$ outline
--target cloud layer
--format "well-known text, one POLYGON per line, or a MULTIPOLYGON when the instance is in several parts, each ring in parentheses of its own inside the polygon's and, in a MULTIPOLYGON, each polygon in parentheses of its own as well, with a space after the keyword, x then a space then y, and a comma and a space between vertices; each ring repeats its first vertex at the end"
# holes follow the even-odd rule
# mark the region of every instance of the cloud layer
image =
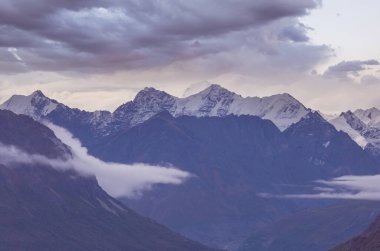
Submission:
POLYGON ((330 66, 325 72, 324 75, 326 77, 332 77, 347 81, 351 79, 353 77, 359 77, 361 72, 370 69, 371 66, 378 66, 380 65, 379 61, 378 61, 374 59, 370 59, 372 60, 367 60, 359 61, 361 60, 347 61, 343 61, 335 65, 330 66))
MULTIPOLYGON (((307 15, 309 11, 320 6, 320 0, 276 0, 272 1, 258 0, 253 1, 243 0, 228 0, 224 1, 212 0, 177 1, 161 0, 89 1, 85 0, 71 1, 57 1, 37 0, 32 2, 25 0, 6 0, 0 2, 0 54, 4 54, 0 63, 1 70, 18 72, 39 70, 48 71, 69 71, 92 72, 147 68, 167 65, 176 62, 233 51, 248 50, 264 57, 281 53, 282 47, 297 47, 297 43, 308 42, 307 28, 298 21, 298 17, 307 15)), ((324 49, 308 45, 307 51, 319 51, 324 49)))
POLYGON ((328 113, 379 105, 380 77, 371 61, 350 59, 332 66, 323 74, 327 62, 340 52, 338 47, 336 52, 330 45, 318 44, 308 36, 314 31, 303 23, 303 18, 322 5, 321 0, 195 0, 191 1, 179 0, 116 0, 104 1, 92 0, 62 1, 34 0, 2 0, 0 4, 0 100, 3 101, 16 93, 27 94, 39 88, 50 96, 70 106, 88 110, 114 109, 120 104, 132 99, 136 92, 147 86, 153 86, 180 97, 189 85, 207 81, 220 84, 242 95, 263 96, 286 92, 294 96, 310 108, 323 110, 328 113), (373 71, 365 70, 372 67, 373 71))
POLYGON ((333 179, 328 181, 320 180, 315 183, 320 184, 314 188, 315 193, 311 194, 297 194, 279 195, 261 194, 261 196, 266 197, 286 198, 301 199, 338 199, 361 200, 371 200, 380 201, 380 175, 375 175, 371 176, 344 176, 333 179))
POLYGON ((0 160, 2 164, 20 163, 27 164, 31 164, 36 163, 49 165, 55 168, 63 169, 73 168, 81 174, 85 176, 89 175, 96 176, 100 186, 108 193, 112 196, 117 197, 133 197, 138 196, 144 191, 151 188, 154 184, 168 184, 179 185, 191 176, 189 173, 170 167, 153 166, 139 163, 131 165, 104 162, 94 157, 87 154, 87 150, 81 146, 80 142, 72 136, 69 132, 62 128, 56 126, 52 124, 48 125, 60 140, 71 148, 73 157, 65 161, 56 159, 49 159, 40 155, 30 155, 13 146, 7 146, 0 144, 0 160))

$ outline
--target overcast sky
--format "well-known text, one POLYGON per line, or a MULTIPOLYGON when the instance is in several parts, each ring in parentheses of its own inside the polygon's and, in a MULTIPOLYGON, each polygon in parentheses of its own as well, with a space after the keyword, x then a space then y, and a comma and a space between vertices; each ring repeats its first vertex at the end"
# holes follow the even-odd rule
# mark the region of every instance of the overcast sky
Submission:
POLYGON ((39 88, 49 96, 71 106, 89 110, 104 109, 112 110, 120 104, 132 99, 139 90, 146 86, 152 86, 180 97, 189 88, 194 91, 203 88, 209 83, 217 83, 244 96, 262 96, 285 92, 289 93, 311 108, 330 113, 359 108, 380 107, 380 40, 378 11, 380 7, 379 0, 331 0, 327 1, 311 0, 160 0, 111 0, 107 1, 89 0, 1 0, 0 5, 0 102, 15 93, 27 94, 39 88))

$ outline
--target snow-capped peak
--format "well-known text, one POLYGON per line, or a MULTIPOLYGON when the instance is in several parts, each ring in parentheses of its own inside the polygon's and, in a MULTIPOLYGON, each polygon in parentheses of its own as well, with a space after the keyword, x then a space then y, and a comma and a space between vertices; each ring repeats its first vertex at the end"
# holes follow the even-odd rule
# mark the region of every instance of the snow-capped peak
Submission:
POLYGON ((161 91, 151 87, 146 87, 138 93, 135 97, 133 101, 134 103, 139 104, 143 106, 147 105, 151 105, 155 103, 161 103, 166 101, 167 100, 171 100, 175 98, 175 97, 163 91, 161 91))
POLYGON ((357 131, 361 131, 365 129, 366 128, 366 124, 361 121, 353 112, 349 110, 349 111, 341 113, 341 115, 340 116, 345 118, 346 122, 355 130, 357 131))
MULTIPOLYGON (((217 116, 222 117, 228 115, 252 115, 271 120, 280 130, 284 130, 292 124, 297 122, 310 111, 303 106, 300 102, 288 94, 280 94, 262 98, 256 97, 244 97, 228 90, 219 85, 213 84, 196 94, 183 98, 179 98, 162 91, 149 87, 145 88, 138 93, 133 101, 128 102, 120 106, 112 113, 87 113, 87 120, 94 124, 103 124, 98 122, 105 116, 108 124, 118 127, 130 127, 142 123, 157 114, 163 111, 167 111, 172 115, 176 117, 185 115, 198 117, 209 116, 217 116)), ((0 107, 0 108, 10 110, 16 113, 28 115, 36 119, 44 117, 56 109, 58 105, 67 108, 63 110, 71 109, 53 100, 48 98, 40 91, 36 91, 28 96, 17 95, 13 96, 0 107)))
POLYGON ((185 98, 178 98, 176 108, 173 115, 176 116, 186 115, 199 117, 204 116, 224 116, 230 114, 229 111, 231 105, 236 99, 241 97, 234 93, 218 85, 213 84, 209 86, 209 87, 198 93, 185 98))
POLYGON ((4 109, 9 110, 17 114, 24 114, 32 117, 38 120, 41 116, 45 116, 51 112, 57 107, 58 103, 57 101, 48 98, 39 90, 38 90, 27 96, 23 95, 14 95, 0 106, 0 109, 4 109))
POLYGON ((330 120, 329 121, 338 131, 342 131, 348 134, 357 144, 363 148, 368 144, 368 143, 367 139, 363 136, 361 134, 361 130, 356 130, 364 125, 362 123, 352 112, 348 111, 350 112, 342 113, 337 117, 330 120))
POLYGON ((166 110, 171 111, 175 106, 177 98, 163 91, 157 90, 151 87, 147 87, 142 90, 135 96, 134 100, 126 103, 117 108, 113 114, 113 118, 119 123, 123 123, 129 126, 133 126, 141 123, 147 120, 152 117, 158 113, 166 110))
POLYGON ((211 85, 202 91, 194 95, 199 95, 203 97, 212 97, 216 98, 221 97, 232 96, 236 95, 236 94, 226 89, 219 85, 215 84, 211 84, 211 85))
POLYGON ((30 96, 32 96, 34 98, 38 97, 41 98, 47 98, 41 90, 37 90, 33 92, 30 96))
POLYGON ((230 114, 239 115, 254 115, 266 119, 268 119, 275 123, 280 130, 284 130, 292 124, 297 122, 309 111, 300 102, 288 94, 280 94, 262 98, 256 97, 247 97, 245 98, 218 85, 215 84, 198 93, 185 98, 178 99, 177 106, 174 112, 174 116, 186 115, 195 116, 225 116, 230 114))
POLYGON ((372 107, 372 108, 364 110, 365 109, 359 109, 354 112, 355 115, 363 122, 367 125, 378 127, 380 127, 380 110, 374 107, 372 107))

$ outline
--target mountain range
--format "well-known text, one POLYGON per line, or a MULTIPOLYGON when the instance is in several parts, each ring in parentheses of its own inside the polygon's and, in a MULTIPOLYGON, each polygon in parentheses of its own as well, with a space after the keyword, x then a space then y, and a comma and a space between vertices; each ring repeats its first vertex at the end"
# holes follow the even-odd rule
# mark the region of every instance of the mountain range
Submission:
POLYGON ((362 207, 352 207, 352 204, 334 200, 307 200, 285 199, 281 195, 311 193, 318 193, 313 182, 321 179, 326 180, 345 175, 372 175, 380 172, 377 138, 378 114, 375 110, 348 112, 327 120, 319 113, 307 108, 289 94, 282 94, 261 98, 240 96, 217 85, 212 85, 206 89, 187 98, 178 98, 162 91, 146 88, 139 92, 133 100, 122 105, 113 112, 103 111, 89 112, 71 108, 47 97, 42 92, 37 91, 28 96, 15 95, 0 106, 15 113, 28 115, 38 121, 48 121, 67 129, 86 146, 91 154, 105 161, 125 163, 143 163, 175 166, 192 174, 192 178, 180 186, 157 185, 138 198, 118 198, 126 205, 140 214, 153 219, 187 237, 211 246, 231 250, 278 250, 277 242, 288 243, 288 250, 300 250, 306 246, 315 251, 331 248, 363 231, 375 217, 366 217, 368 212, 379 213, 380 205, 376 203, 369 203, 362 207), (302 229, 303 224, 314 226, 316 214, 324 225, 324 232, 299 231, 297 236, 276 230, 291 226, 295 229, 302 229), (341 228, 339 238, 332 239, 326 234, 335 232, 337 227, 341 228), (328 224, 333 215, 339 215, 339 224, 328 224), (274 236, 269 242, 268 233, 274 236), (299 215, 303 222, 295 220, 299 215), (366 220, 355 220, 355 216, 366 220), (355 228, 350 227, 355 221, 355 228))
POLYGON ((145 88, 137 94, 133 101, 128 102, 118 107, 114 112, 102 111, 88 112, 70 108, 69 107, 54 100, 48 98, 40 91, 36 91, 29 96, 15 95, 1 105, 0 109, 6 109, 18 114, 28 115, 37 120, 46 119, 79 133, 74 133, 82 136, 81 140, 85 143, 89 141, 89 138, 97 138, 109 135, 118 130, 132 127, 143 122, 162 111, 168 111, 175 117, 186 115, 199 117, 208 116, 218 116, 222 117, 230 114, 239 115, 253 115, 258 116, 264 119, 268 119, 275 123, 282 131, 293 123, 298 121, 309 111, 301 103, 288 94, 281 94, 263 98, 253 97, 244 98, 217 85, 211 85, 210 87, 197 94, 184 98, 177 98, 165 92, 157 90, 153 88, 145 88))
MULTIPOLYGON (((24 114, 38 120, 47 119, 74 131, 79 132, 73 134, 82 136, 81 141, 85 144, 94 139, 112 134, 121 129, 129 128, 142 123, 153 116, 163 111, 167 111, 175 117, 186 115, 195 117, 212 116, 223 117, 227 115, 251 115, 270 120, 282 131, 297 122, 311 110, 307 108, 300 102, 290 95, 285 93, 262 98, 256 97, 243 97, 218 85, 214 84, 199 93, 183 98, 178 98, 167 93, 150 87, 142 89, 133 100, 119 106, 114 112, 104 111, 87 112, 77 109, 73 109, 52 99, 47 98, 41 91, 36 91, 29 96, 15 95, 0 105, 0 109, 6 109, 18 114, 24 114)), ((369 109, 359 109, 353 112, 349 111, 343 112, 338 116, 320 114, 338 130, 345 132, 362 147, 371 152, 377 157, 380 153, 380 110, 374 107, 369 109)))

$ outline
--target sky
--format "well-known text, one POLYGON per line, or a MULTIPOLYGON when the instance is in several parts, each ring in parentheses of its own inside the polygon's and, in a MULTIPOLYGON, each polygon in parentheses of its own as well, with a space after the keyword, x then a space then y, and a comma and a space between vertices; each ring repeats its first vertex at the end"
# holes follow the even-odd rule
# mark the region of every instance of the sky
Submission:
POLYGON ((4 101, 13 94, 29 94, 37 89, 42 90, 46 95, 70 106, 92 111, 100 109, 111 110, 132 99, 137 92, 148 85, 181 97, 188 90, 200 90, 213 82, 244 96, 266 96, 281 93, 290 93, 308 107, 328 113, 337 113, 350 109, 380 107, 380 35, 378 31, 380 20, 376 11, 380 9, 380 2, 375 0, 271 0, 144 0, 111 0, 107 1, 93 0, 1 0, 0 5, 0 101, 4 101))

